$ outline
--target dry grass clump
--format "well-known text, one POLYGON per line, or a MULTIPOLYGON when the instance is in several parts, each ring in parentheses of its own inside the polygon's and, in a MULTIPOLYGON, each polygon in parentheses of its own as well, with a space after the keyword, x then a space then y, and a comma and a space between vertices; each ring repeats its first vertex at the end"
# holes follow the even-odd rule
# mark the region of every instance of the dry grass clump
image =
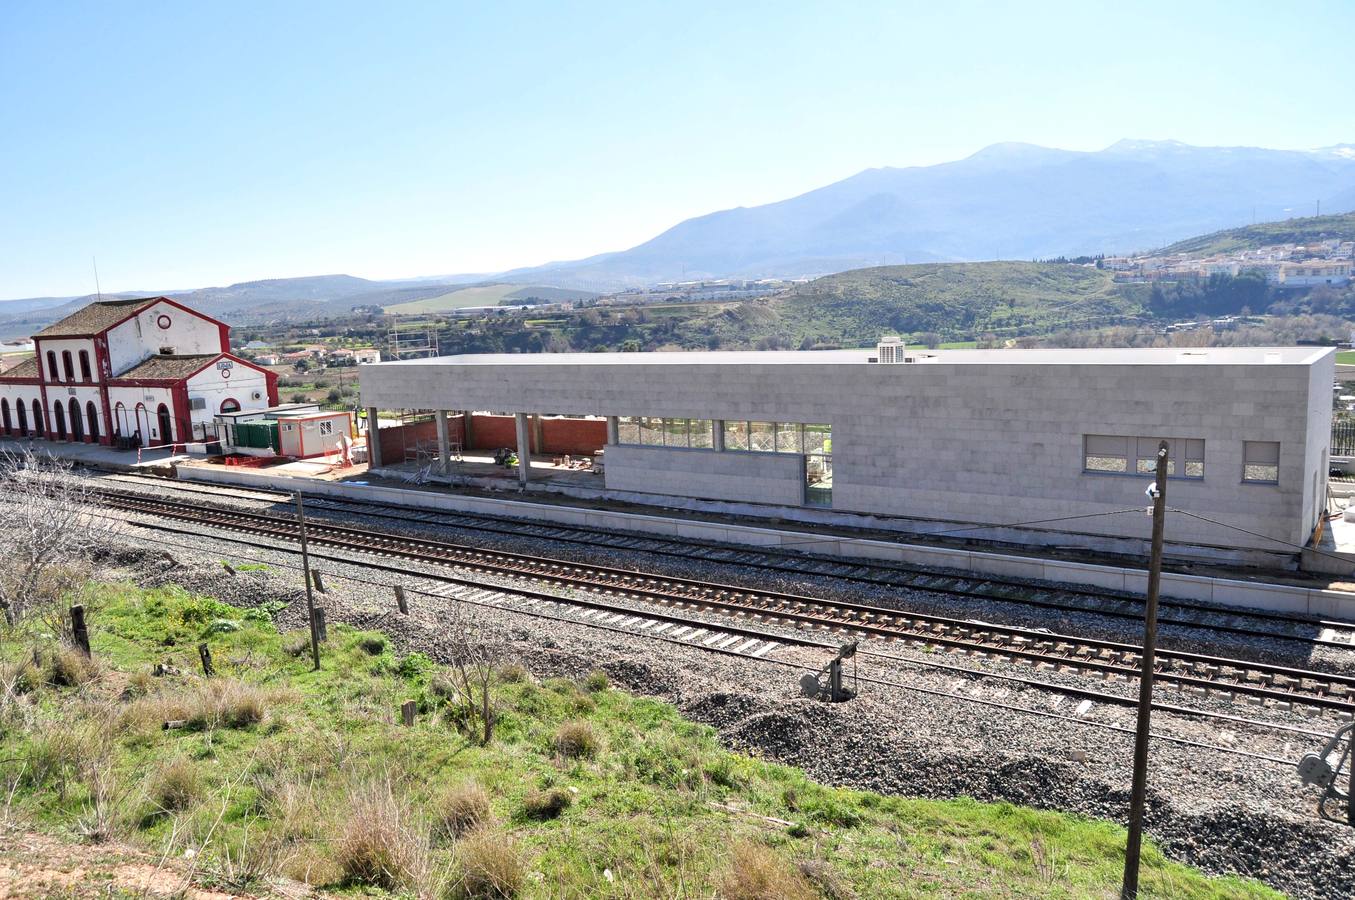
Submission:
POLYGON ((532 790, 525 795, 523 801, 523 814, 529 818, 539 820, 553 819, 562 814, 572 803, 572 796, 568 791, 560 788, 554 788, 545 790, 532 790))
POLYGON ((233 680, 213 680, 207 682, 198 695, 198 708, 189 720, 191 726, 196 724, 202 727, 220 727, 241 728, 262 722, 267 715, 267 701, 263 691, 253 685, 233 680))
POLYGON ((600 741, 591 723, 583 720, 574 720, 561 723, 553 739, 553 746, 557 753, 566 758, 594 758, 598 752, 600 741))
POLYGON ((477 781, 466 781, 445 791, 437 798, 434 809, 435 829, 439 836, 451 839, 456 839, 487 823, 491 819, 490 795, 477 781))
POLYGON ((499 667, 496 671, 496 678, 501 683, 526 683, 532 681, 532 677, 526 668, 519 664, 514 663, 499 667))
POLYGON ((599 669, 592 670, 584 681, 584 688, 590 693, 598 693, 604 691, 608 688, 610 683, 607 674, 603 671, 599 669))
POLYGON ((131 700, 146 696, 152 692, 155 682, 150 673, 144 670, 138 670, 128 675, 121 697, 126 700, 131 700))
POLYGON ((516 896, 522 888, 525 877, 525 865, 521 852, 510 835, 497 829, 481 828, 469 834, 458 842, 455 855, 456 863, 456 879, 452 887, 453 895, 471 900, 502 900, 516 896))
POLYGON ((46 661, 46 681, 56 687, 78 687, 89 683, 97 679, 100 673, 97 664, 78 650, 70 647, 62 646, 52 650, 46 661))
POLYGON ((160 811, 171 813, 180 812, 189 808, 196 802, 201 792, 201 784, 197 768, 193 762, 183 757, 177 757, 161 767, 152 774, 147 785, 147 795, 160 811))
POLYGON ((372 656, 377 656, 384 652, 388 646, 386 636, 379 634, 365 634, 358 639, 357 646, 365 653, 372 656))
POLYGON ((7 694, 26 694, 40 687, 46 679, 43 673, 30 657, 24 656, 14 661, 0 663, 0 690, 7 694))
POLYGON ((367 787, 359 792, 334 846, 335 859, 346 882, 370 885, 390 890, 418 885, 427 875, 427 856, 423 839, 404 814, 401 803, 394 796, 388 784, 367 787))
POLYGON ((819 894, 800 871, 786 862, 775 852, 763 845, 745 841, 735 845, 730 863, 721 881, 719 895, 727 900, 818 900, 819 894))
POLYGON ((451 675, 444 671, 438 671, 429 679, 428 690, 431 695, 442 703, 450 703, 456 701, 460 693, 455 681, 451 675))
POLYGON ((60 795, 64 797, 67 786, 80 772, 85 761, 99 752, 100 736, 90 722, 59 719, 43 719, 34 725, 26 750, 23 779, 37 788, 49 784, 56 787, 60 795))

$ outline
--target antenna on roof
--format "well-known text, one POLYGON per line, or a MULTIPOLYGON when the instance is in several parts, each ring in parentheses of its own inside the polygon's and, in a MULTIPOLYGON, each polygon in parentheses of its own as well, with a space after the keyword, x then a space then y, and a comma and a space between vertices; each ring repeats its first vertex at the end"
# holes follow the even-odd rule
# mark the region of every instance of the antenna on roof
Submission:
POLYGON ((98 297, 98 302, 102 302, 101 288, 99 284, 99 280, 97 266, 97 256, 92 256, 94 275, 96 282, 96 293, 98 297))

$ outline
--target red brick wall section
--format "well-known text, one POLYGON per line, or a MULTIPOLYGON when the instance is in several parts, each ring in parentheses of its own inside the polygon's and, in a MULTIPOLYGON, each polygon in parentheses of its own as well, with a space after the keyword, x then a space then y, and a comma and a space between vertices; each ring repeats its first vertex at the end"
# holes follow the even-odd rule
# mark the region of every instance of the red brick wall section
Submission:
POLYGON ((541 452, 590 455, 605 446, 607 438, 607 427, 605 419, 562 419, 549 418, 542 420, 543 432, 543 448, 541 452))
MULTIPOLYGON (((516 449, 517 445, 515 416, 498 416, 476 415, 473 419, 471 430, 472 449, 487 449, 510 448, 516 449)), ((534 453, 536 448, 532 447, 534 453)))
MULTIPOLYGON (((411 452, 421 442, 426 442, 432 447, 436 447, 437 437, 436 422, 432 419, 394 427, 380 428, 380 435, 382 459, 384 463, 397 464, 406 459, 406 447, 411 452)), ((453 416, 448 419, 449 441, 458 442, 463 440, 463 417, 453 416)))

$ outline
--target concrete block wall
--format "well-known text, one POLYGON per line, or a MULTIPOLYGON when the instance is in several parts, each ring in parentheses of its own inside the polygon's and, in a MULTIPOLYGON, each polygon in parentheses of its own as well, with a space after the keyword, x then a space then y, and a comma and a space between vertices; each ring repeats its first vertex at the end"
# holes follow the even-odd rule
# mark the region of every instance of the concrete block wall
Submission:
POLYGON ((803 503, 803 473, 801 456, 786 454, 735 452, 716 453, 707 451, 621 445, 612 445, 606 449, 605 484, 609 491, 628 491, 795 506, 803 503))
MULTIPOLYGON (((908 366, 842 363, 835 354, 798 354, 795 362, 778 362, 780 354, 702 354, 651 363, 654 354, 631 354, 612 362, 594 362, 585 354, 488 364, 458 363, 457 358, 360 367, 363 404, 387 408, 486 408, 529 413, 569 412, 611 415, 828 423, 833 427, 834 510, 996 524, 1072 518, 1044 526, 1082 533, 1144 538, 1150 533, 1144 491, 1150 476, 1083 473, 1084 434, 1205 440, 1205 477, 1170 481, 1168 504, 1258 534, 1261 538, 1174 513, 1168 518, 1169 539, 1216 546, 1273 549, 1306 541, 1311 529, 1313 464, 1325 447, 1334 356, 1319 350, 1281 364, 1184 362, 1176 350, 1123 352, 1112 362, 1060 363, 1047 351, 1039 361, 1026 363, 1020 351, 1002 351, 1001 361, 978 363, 932 361, 908 366), (1277 485, 1246 484, 1241 481, 1243 441, 1277 441, 1282 445, 1277 485)), ((671 491, 659 481, 676 472, 689 485, 700 486, 692 477, 712 470, 714 451, 685 451, 703 458, 694 463, 672 454, 629 457, 646 468, 631 478, 624 448, 608 447, 608 477, 626 477, 632 490, 671 491)), ((787 494, 801 492, 798 470, 785 472, 787 494)))

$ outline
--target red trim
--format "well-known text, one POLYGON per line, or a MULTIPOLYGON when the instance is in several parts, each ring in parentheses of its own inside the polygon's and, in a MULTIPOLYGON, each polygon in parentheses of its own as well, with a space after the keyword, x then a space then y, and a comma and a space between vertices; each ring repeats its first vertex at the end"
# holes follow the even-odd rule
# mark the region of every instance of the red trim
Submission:
POLYGON ((186 383, 187 379, 184 379, 171 388, 172 405, 171 416, 174 426, 180 433, 179 442, 186 442, 192 440, 191 414, 186 383))
POLYGON ((35 341, 42 339, 48 340, 78 338, 92 339, 101 336, 130 320, 157 303, 167 303, 193 316, 218 326, 224 342, 223 347, 229 348, 229 326, 219 320, 184 305, 168 297, 160 296, 145 299, 143 304, 130 308, 130 313, 97 332, 83 333, 69 333, 46 335, 41 338, 34 336, 35 341))
POLYGON ((108 357, 106 336, 101 335, 94 340, 96 373, 101 386, 100 395, 104 418, 108 426, 100 435, 100 443, 106 445, 112 445, 114 429, 106 382, 111 372, 111 365, 108 357))
POLYGON ((266 371, 266 387, 268 404, 270 407, 279 405, 280 400, 278 382, 280 377, 276 372, 266 371))

